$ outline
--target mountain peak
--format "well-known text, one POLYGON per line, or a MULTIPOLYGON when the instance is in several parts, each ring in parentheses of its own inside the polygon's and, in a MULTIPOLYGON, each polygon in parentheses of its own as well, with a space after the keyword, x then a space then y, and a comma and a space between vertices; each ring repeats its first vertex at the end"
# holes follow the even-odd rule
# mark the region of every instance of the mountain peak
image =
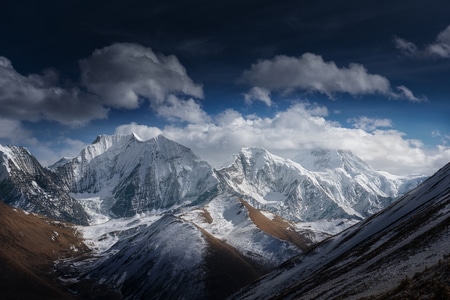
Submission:
POLYGON ((347 171, 358 170, 372 170, 372 167, 363 161, 358 157, 348 150, 336 149, 322 149, 318 148, 320 149, 304 150, 299 152, 292 160, 300 164, 305 168, 311 171, 324 171, 332 169, 342 168, 347 171))
POLYGON ((98 199, 106 200, 103 204, 95 203, 101 207, 98 211, 109 216, 129 216, 152 209, 167 209, 174 206, 187 205, 196 201, 202 201, 211 197, 208 193, 212 195, 211 190, 215 190, 218 182, 213 169, 210 165, 203 161, 188 148, 161 135, 144 141, 134 133, 129 135, 102 135, 97 138, 92 145, 85 147, 78 156, 64 164, 59 164, 55 170, 68 183, 68 187, 73 194, 88 193, 94 195, 98 199))
POLYGON ((131 138, 137 141, 141 142, 145 141, 144 139, 139 136, 134 132, 131 133, 131 138))

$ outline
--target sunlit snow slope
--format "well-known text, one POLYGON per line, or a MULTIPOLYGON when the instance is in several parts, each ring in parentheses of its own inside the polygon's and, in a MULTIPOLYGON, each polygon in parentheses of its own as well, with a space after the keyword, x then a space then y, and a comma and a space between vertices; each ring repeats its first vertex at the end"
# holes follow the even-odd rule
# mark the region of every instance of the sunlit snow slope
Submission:
POLYGON ((422 176, 397 176, 382 172, 376 171, 350 152, 339 150, 325 150, 305 151, 298 154, 295 159, 299 163, 276 156, 261 148, 244 148, 236 155, 229 165, 219 171, 226 180, 228 184, 245 197, 254 207, 272 212, 292 221, 310 222, 334 219, 346 219, 361 220, 387 206, 397 197, 411 188, 416 186, 426 178, 422 176))

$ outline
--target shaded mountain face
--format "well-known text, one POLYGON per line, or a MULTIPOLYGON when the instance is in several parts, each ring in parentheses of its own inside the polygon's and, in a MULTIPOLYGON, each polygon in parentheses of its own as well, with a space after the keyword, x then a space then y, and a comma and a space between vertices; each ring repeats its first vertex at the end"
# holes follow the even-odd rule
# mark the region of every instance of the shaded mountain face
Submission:
POLYGON ((72 227, 60 222, 56 222, 42 216, 28 213, 16 208, 11 207, 0 201, 0 256, 1 266, 0 279, 1 285, 0 298, 5 299, 74 299, 73 295, 67 291, 57 279, 54 271, 54 261, 66 257, 73 257, 85 253, 88 249, 83 243, 81 238, 72 227))
POLYGON ((97 199, 98 212, 115 217, 133 216, 137 213, 152 211, 166 211, 181 206, 201 204, 208 201, 218 193, 218 180, 212 167, 205 162, 200 160, 191 150, 162 136, 145 141, 140 140, 135 134, 127 136, 100 136, 89 146, 84 149, 78 156, 71 160, 60 161, 51 167, 61 180, 63 185, 78 198, 84 198, 97 199))
MULTIPOLYGON (((104 223, 80 228, 95 256, 82 261, 68 262, 67 268, 74 271, 69 280, 79 282, 71 288, 83 293, 83 285, 95 283, 101 283, 111 290, 125 298, 180 299, 223 299, 245 285, 255 280, 282 262, 300 253, 302 250, 287 240, 280 239, 258 227, 264 222, 270 227, 270 220, 259 220, 258 224, 253 223, 251 213, 245 205, 235 196, 229 194, 217 196, 205 206, 183 210, 175 214, 142 214, 127 218, 116 218, 104 223)), ((294 230, 273 226, 293 238, 296 234, 294 230)), ((304 245, 312 242, 303 238, 304 245)), ((297 233, 299 240, 301 235, 297 233)))
POLYGON ((8 146, 4 147, 0 145, 0 196, 6 203, 23 209, 29 212, 35 212, 49 217, 56 220, 72 222, 72 223, 86 225, 88 224, 88 216, 79 202, 72 198, 66 190, 58 184, 58 180, 54 173, 42 167, 38 161, 24 147, 8 146))
POLYGON ((120 291, 124 298, 143 299, 155 298, 164 299, 193 299, 204 298, 207 293, 205 286, 205 273, 202 263, 204 254, 206 250, 206 244, 199 230, 192 225, 170 215, 166 215, 148 226, 138 226, 125 230, 118 235, 118 240, 107 252, 113 255, 105 255, 87 267, 88 271, 84 277, 97 282, 101 282, 120 291))
POLYGON ((254 207, 270 211, 290 220, 311 222, 326 219, 340 219, 338 218, 361 220, 387 206, 397 197, 405 192, 407 188, 416 186, 426 178, 422 176, 397 176, 384 172, 376 171, 350 152, 339 150, 332 151, 321 150, 302 152, 295 159, 302 164, 276 156, 261 148, 244 148, 235 157, 230 164, 219 171, 226 180, 228 184, 245 197, 254 207))
POLYGON ((287 262, 255 283, 235 294, 231 299, 351 299, 372 296, 388 297, 402 294, 402 291, 421 291, 420 288, 415 289, 410 285, 414 282, 422 284, 431 278, 442 278, 446 280, 436 282, 436 289, 431 291, 424 288, 421 292, 432 297, 449 296, 448 289, 449 283, 446 268, 441 265, 448 265, 450 253, 450 163, 418 187, 409 192, 387 208, 339 234, 322 242, 303 254, 287 262), (431 269, 435 272, 430 275, 431 269))

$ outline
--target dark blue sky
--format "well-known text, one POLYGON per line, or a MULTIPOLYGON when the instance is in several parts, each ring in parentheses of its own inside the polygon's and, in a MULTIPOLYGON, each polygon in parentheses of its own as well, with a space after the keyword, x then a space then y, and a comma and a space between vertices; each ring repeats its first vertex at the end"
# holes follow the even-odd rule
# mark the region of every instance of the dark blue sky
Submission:
POLYGON ((1 1, 0 52, 0 144, 24 144, 47 165, 63 155, 73 155, 99 134, 138 132, 145 138, 161 133, 190 147, 202 157, 216 165, 243 146, 262 146, 277 154, 289 157, 302 148, 329 147, 350 149, 375 167, 397 173, 419 172, 430 173, 450 160, 450 105, 448 99, 450 92, 450 3, 445 1, 228 1, 219 3, 211 1, 15 1, 1 1))

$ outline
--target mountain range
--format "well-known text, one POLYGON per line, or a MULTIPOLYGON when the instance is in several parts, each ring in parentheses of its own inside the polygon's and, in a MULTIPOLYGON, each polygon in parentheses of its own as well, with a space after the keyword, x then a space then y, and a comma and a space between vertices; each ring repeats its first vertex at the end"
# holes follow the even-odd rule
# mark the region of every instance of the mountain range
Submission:
POLYGON ((304 253, 286 262, 270 273, 234 295, 231 299, 400 299, 414 299, 420 295, 420 299, 449 299, 450 295, 450 217, 450 163, 433 176, 388 207, 346 230, 315 245, 304 253))
POLYGON ((73 158, 65 158, 45 169, 24 147, 6 146, 0 148, 0 196, 5 202, 28 211, 42 214, 57 220, 75 223, 92 252, 87 256, 59 261, 60 280, 71 283, 71 288, 84 298, 106 293, 120 298, 199 299, 217 299, 224 298, 288 260, 310 252, 321 240, 329 241, 331 236, 385 209, 400 196, 421 183, 426 177, 417 175, 399 176, 375 170, 349 151, 318 149, 300 152, 294 159, 281 158, 261 148, 244 148, 220 169, 215 169, 197 156, 188 148, 161 136, 145 141, 133 135, 100 136, 73 158), (98 284, 102 284, 102 291, 87 289, 98 284))

